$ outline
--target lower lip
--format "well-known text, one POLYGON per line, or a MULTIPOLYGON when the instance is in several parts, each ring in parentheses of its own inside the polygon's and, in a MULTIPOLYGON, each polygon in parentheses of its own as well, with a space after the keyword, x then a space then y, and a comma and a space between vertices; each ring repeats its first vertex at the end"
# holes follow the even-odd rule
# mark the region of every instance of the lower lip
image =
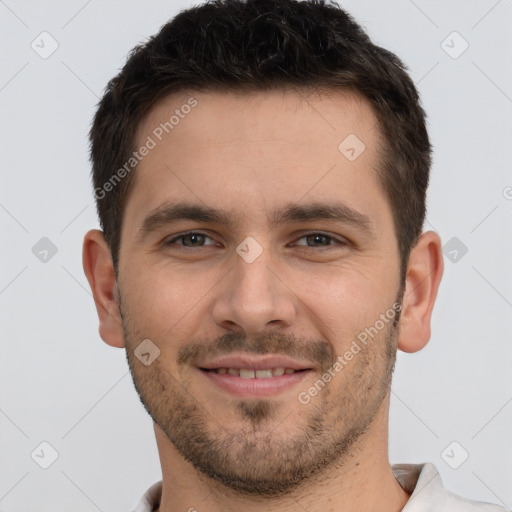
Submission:
POLYGON ((237 396, 251 397, 273 396, 294 386, 303 380, 312 370, 306 370, 300 371, 290 374, 262 379, 255 378, 253 379, 246 379, 241 377, 228 374, 219 374, 213 371, 200 370, 208 379, 219 387, 237 396))

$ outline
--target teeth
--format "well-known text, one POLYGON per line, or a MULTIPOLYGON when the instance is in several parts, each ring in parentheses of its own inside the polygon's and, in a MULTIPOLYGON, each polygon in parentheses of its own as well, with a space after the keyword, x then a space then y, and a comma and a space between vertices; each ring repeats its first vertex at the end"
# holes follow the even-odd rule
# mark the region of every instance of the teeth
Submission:
POLYGON ((277 368, 258 370, 249 369, 227 368, 219 368, 212 370, 219 374, 229 374, 234 376, 238 376, 242 378, 249 379, 253 379, 255 378, 262 379, 291 374, 295 373, 294 369, 279 367, 281 368, 277 368))
POLYGON ((249 379, 253 379, 255 378, 255 374, 254 370, 248 369, 240 369, 239 374, 241 378, 249 379))
POLYGON ((255 373, 256 378, 270 378, 273 376, 272 371, 273 370, 268 369, 266 370, 256 370, 255 373))

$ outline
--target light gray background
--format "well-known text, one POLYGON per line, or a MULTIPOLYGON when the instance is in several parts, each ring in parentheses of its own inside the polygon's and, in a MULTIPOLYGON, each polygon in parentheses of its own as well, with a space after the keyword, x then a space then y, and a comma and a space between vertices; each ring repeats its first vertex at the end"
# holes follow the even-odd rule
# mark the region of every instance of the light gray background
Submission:
MULTIPOLYGON (((0 190, 0 218, 2 238, 0 288, 1 334, 0 381, 0 511, 129 511, 149 485, 162 477, 151 422, 139 402, 127 370, 124 351, 108 347, 98 338, 96 311, 81 266, 81 242, 86 229, 98 226, 90 183, 86 136, 95 106, 107 82, 124 63, 128 50, 151 34, 191 1, 30 1, 0 0, 1 67, 0 72, 0 127, 2 183, 0 190), (43 263, 31 250, 42 237, 49 238, 59 251, 43 263), (30 457, 35 449, 40 462, 51 454, 38 446, 45 440, 58 452, 58 459, 44 470, 30 457), (46 30, 58 43, 58 49, 45 60, 30 47, 33 41, 49 50, 51 41, 39 35, 46 30)), ((434 312, 432 340, 417 354, 399 353, 393 388, 390 419, 390 462, 434 462, 447 488, 471 498, 512 506, 512 398, 510 321, 512 317, 512 181, 510 148, 512 143, 511 0, 395 0, 349 0, 341 2, 367 29, 374 41, 397 53, 405 61, 421 93, 435 150, 426 229, 436 229, 446 244, 454 236, 469 249, 455 263, 445 256, 445 273, 434 312), (450 467, 462 457, 465 449, 470 457, 457 469, 450 467), (452 32, 457 31, 470 47, 456 59, 465 42, 452 32), (455 440, 457 444, 443 459, 442 452, 455 440)))

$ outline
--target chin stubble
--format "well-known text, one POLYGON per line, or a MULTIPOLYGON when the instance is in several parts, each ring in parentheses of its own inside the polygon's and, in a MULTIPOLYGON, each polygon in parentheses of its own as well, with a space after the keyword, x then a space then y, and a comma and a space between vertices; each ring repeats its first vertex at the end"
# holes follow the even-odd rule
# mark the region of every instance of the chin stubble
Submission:
MULTIPOLYGON (((313 402, 278 421, 282 406, 278 400, 234 400, 235 410, 240 420, 236 430, 225 428, 222 417, 213 414, 207 404, 203 404, 190 392, 190 383, 180 381, 156 359, 148 368, 133 356, 133 350, 140 338, 128 325, 128 315, 122 315, 127 351, 127 358, 136 390, 145 409, 183 457, 201 473, 221 484, 225 489, 238 494, 271 498, 285 495, 313 479, 328 478, 330 467, 343 465, 356 441, 367 431, 390 387, 396 356, 396 337, 398 330, 398 321, 388 326, 385 333, 374 343, 385 343, 385 347, 373 345, 360 352, 350 373, 349 388, 336 388, 336 378, 322 390, 313 402), (297 428, 289 425, 289 421, 297 421, 297 428)), ((316 340, 301 340, 274 332, 253 340, 247 340, 244 336, 232 333, 222 336, 213 343, 189 344, 180 350, 177 359, 178 367, 184 368, 200 357, 238 350, 256 353, 277 353, 305 357, 326 370, 336 360, 330 344, 316 340)))

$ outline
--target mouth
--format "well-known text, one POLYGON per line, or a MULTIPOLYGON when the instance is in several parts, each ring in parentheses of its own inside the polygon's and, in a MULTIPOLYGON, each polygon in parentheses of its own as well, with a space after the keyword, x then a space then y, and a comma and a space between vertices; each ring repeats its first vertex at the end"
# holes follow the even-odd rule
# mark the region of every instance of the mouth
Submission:
POLYGON ((290 368, 281 367, 255 370, 250 368, 229 368, 221 367, 219 368, 207 369, 201 368, 202 371, 213 372, 222 375, 228 374, 246 379, 266 379, 274 377, 279 377, 283 375, 290 375, 298 372, 307 371, 307 369, 301 369, 297 370, 290 368))
POLYGON ((241 354, 236 356, 223 357, 201 364, 198 368, 201 372, 215 387, 234 395, 247 398, 254 397, 273 396, 295 386, 304 379, 306 375, 310 374, 313 370, 309 363, 295 360, 280 356, 265 356, 255 357, 241 354))

